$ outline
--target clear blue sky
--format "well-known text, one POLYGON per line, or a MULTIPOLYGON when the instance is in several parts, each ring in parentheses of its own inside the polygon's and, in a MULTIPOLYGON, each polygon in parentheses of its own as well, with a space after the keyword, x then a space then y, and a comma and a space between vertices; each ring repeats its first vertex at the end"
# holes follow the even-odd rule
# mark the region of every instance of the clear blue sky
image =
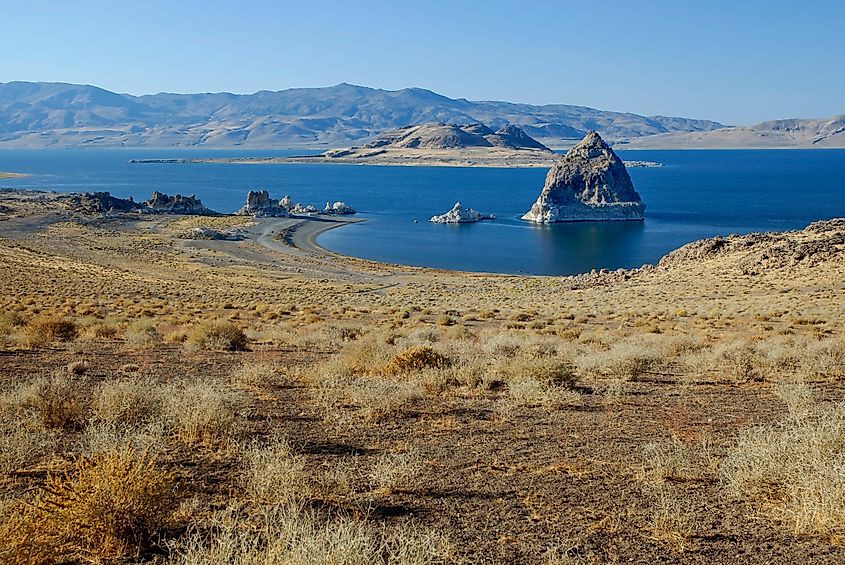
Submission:
POLYGON ((84 83, 128 93, 229 91, 243 93, 346 82, 390 89, 419 85, 452 97, 540 103, 569 103, 619 111, 707 118, 737 125, 783 117, 822 117, 845 113, 845 1, 587 1, 362 1, 302 0, 295 2, 250 1, 35 1, 5 2, 0 17, 0 82, 20 80, 84 83))

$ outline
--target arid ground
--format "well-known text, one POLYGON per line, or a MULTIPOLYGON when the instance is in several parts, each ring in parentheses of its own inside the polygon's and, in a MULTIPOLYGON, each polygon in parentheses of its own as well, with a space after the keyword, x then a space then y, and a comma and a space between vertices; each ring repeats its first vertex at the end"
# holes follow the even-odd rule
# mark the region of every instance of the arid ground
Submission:
POLYGON ((99 217, 75 213, 51 197, 5 191, 0 196, 0 555, 2 563, 404 563, 839 563, 845 560, 845 220, 815 223, 804 231, 709 240, 683 247, 653 267, 568 277, 522 277, 417 269, 337 256, 313 246, 314 220, 278 222, 230 217, 133 216, 99 217), (238 240, 196 240, 179 237, 199 226, 238 233, 238 240))

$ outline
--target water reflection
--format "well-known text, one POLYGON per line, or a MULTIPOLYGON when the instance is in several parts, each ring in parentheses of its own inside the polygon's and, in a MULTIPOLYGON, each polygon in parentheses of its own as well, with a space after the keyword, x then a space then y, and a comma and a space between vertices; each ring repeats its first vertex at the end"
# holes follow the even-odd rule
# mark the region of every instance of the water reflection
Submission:
POLYGON ((584 272, 594 268, 599 269, 609 265, 629 266, 631 259, 640 255, 639 251, 645 229, 644 222, 583 222, 552 224, 554 225, 531 224, 532 245, 537 249, 543 272, 584 272))

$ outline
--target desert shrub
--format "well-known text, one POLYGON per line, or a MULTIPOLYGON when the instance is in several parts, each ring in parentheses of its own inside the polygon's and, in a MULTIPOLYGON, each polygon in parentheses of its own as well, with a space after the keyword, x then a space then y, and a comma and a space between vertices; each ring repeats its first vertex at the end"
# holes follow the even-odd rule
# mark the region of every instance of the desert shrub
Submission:
POLYGON ((709 439, 705 436, 695 442, 683 442, 674 437, 672 441, 648 444, 643 451, 643 463, 637 477, 641 480, 652 485, 659 485, 668 481, 675 482, 689 482, 709 480, 715 480, 718 476, 718 465, 719 461, 715 456, 709 439))
POLYGON ((808 346, 802 360, 802 366, 805 371, 813 376, 838 378, 845 377, 845 341, 838 339, 828 338, 813 342, 808 346))
POLYGON ((496 405, 496 410, 500 417, 506 420, 514 417, 519 409, 531 407, 543 407, 550 410, 559 409, 569 406, 576 406, 582 403, 581 395, 565 386, 556 386, 540 381, 532 379, 516 379, 508 382, 507 392, 504 397, 500 398, 496 405))
POLYGON ((395 375, 421 371, 428 368, 441 368, 449 365, 450 361, 447 357, 439 353, 429 346, 422 345, 411 347, 393 356, 383 369, 384 374, 395 375))
POLYGON ((126 329, 125 336, 127 346, 138 349, 148 349, 153 347, 162 342, 163 337, 158 331, 154 320, 148 319, 142 319, 131 323, 126 329))
POLYGON ((845 403, 831 406, 816 405, 809 407, 803 401, 792 404, 801 408, 792 412, 780 422, 770 425, 754 427, 741 433, 736 444, 722 464, 721 469, 724 484, 731 494, 756 504, 767 511, 773 520, 783 524, 797 534, 845 535, 845 475, 841 472, 845 465, 845 403))
POLYGON ((415 452, 409 453, 388 453, 380 455, 373 464, 369 475, 372 487, 376 491, 387 494, 404 491, 409 491, 418 487, 423 468, 422 461, 415 452))
POLYGON ((177 498, 172 474, 159 468, 154 457, 127 449, 81 458, 70 472, 49 477, 44 487, 30 500, 20 501, 10 518, 0 527, 0 554, 7 562, 40 564, 61 563, 73 561, 103 562, 138 556, 164 528, 177 503, 177 498))
POLYGON ((89 399, 85 393, 86 385, 85 381, 72 375, 61 373, 57 373, 51 376, 38 378, 31 383, 20 388, 14 395, 14 401, 18 406, 34 415, 46 429, 60 430, 77 429, 83 425, 89 410, 89 399))
POLYGON ((524 344, 524 340, 508 334, 495 334, 486 340, 483 344, 483 350, 490 355, 496 357, 513 357, 519 354, 524 344))
POLYGON ((652 370, 663 362, 663 356, 650 345, 627 341, 623 341, 615 344, 605 351, 599 351, 587 354, 577 360, 578 368, 585 374, 615 378, 621 378, 626 380, 633 379, 645 372, 652 370))
POLYGON ((393 416, 398 416, 415 405, 422 396, 422 391, 419 385, 412 383, 393 383, 380 381, 360 380, 345 390, 351 404, 358 408, 358 414, 366 420, 377 421, 393 416))
POLYGON ((119 331, 117 324, 109 321, 104 321, 102 322, 96 322, 89 325, 84 330, 83 335, 88 338, 110 339, 116 337, 119 331))
POLYGON ((193 327, 189 330, 186 340, 187 345, 192 348, 204 350, 233 351, 243 351, 247 349, 248 339, 245 333, 233 322, 217 320, 217 321, 204 322, 193 327))
POLYGON ((265 446, 255 441, 248 445, 243 451, 243 480, 245 489, 252 500, 262 504, 294 504, 309 497, 311 492, 311 484, 305 466, 305 459, 295 454, 286 439, 280 435, 273 435, 265 446))
POLYGON ((535 381, 544 385, 570 387, 574 386, 578 379, 573 366, 568 360, 557 358, 542 358, 540 359, 520 359, 506 364, 503 368, 503 373, 508 380, 528 380, 535 381))
POLYGON ((66 342, 71 341, 77 337, 78 331, 77 324, 72 320, 56 316, 40 316, 32 320, 27 324, 24 334, 26 344, 32 347, 44 346, 57 342, 66 342))
POLYGON ((243 364, 234 370, 230 378, 231 382, 238 385, 249 387, 266 387, 278 383, 278 371, 277 367, 269 363, 257 363, 253 362, 243 364))
POLYGON ((758 361, 758 355, 753 345, 741 340, 725 344, 715 349, 716 363, 728 379, 743 382, 758 380, 761 378, 757 367, 758 361))
POLYGON ((348 343, 342 352, 331 360, 334 372, 349 375, 365 375, 373 373, 387 364, 393 356, 394 349, 374 335, 370 334, 348 343))
POLYGON ((363 565, 436 565, 452 563, 453 550, 447 538, 439 533, 428 531, 419 532, 412 528, 375 528, 367 523, 344 517, 327 521, 313 512, 283 506, 271 509, 255 517, 248 517, 232 508, 219 512, 209 520, 207 531, 194 531, 176 547, 177 565, 235 564, 268 565, 286 564, 311 565, 336 564, 363 565))
POLYGON ((14 328, 19 328, 26 325, 26 320, 24 316, 18 312, 14 311, 7 311, 0 314, 0 330, 8 331, 14 328))
POLYGON ((145 378, 122 378, 101 384, 95 392, 93 406, 93 415, 96 420, 101 422, 118 425, 141 425, 161 415, 163 404, 161 389, 153 380, 145 378))
POLYGON ((165 417, 170 428, 179 440, 189 445, 217 446, 227 441, 235 431, 238 412, 242 404, 242 398, 237 394, 224 388, 217 383, 211 382, 192 382, 180 385, 174 385, 165 391, 165 417))
POLYGON ((19 469, 35 463, 55 449, 58 444, 56 434, 39 430, 30 429, 19 422, 4 422, 3 429, 0 429, 0 475, 7 475, 19 469))
POLYGON ((127 447, 131 447, 137 451, 157 455, 163 452, 167 446, 164 424, 159 421, 153 421, 140 425, 129 426, 98 421, 92 421, 85 427, 79 441, 81 453, 88 456, 92 456, 97 453, 105 453, 127 447))

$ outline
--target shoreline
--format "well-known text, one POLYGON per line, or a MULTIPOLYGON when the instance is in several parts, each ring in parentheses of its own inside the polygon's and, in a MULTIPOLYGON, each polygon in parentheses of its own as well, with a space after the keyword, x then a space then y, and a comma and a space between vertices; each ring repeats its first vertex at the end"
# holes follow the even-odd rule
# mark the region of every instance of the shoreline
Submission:
MULTIPOLYGON (((443 159, 433 158, 429 161, 419 162, 411 162, 407 160, 382 160, 368 161, 339 158, 335 159, 322 157, 316 158, 301 156, 278 158, 201 158, 197 159, 185 158, 159 159, 130 159, 127 163, 134 164, 216 164, 239 165, 306 165, 310 164, 327 165, 362 166, 390 167, 475 168, 506 169, 551 168, 564 154, 557 154, 556 158, 550 159, 546 162, 527 161, 519 162, 469 162, 456 159, 443 159)), ((659 162, 639 160, 625 161, 626 168, 662 168, 667 165, 659 162)))
POLYGON ((0 179, 8 179, 25 178, 31 176, 28 174, 12 172, 0 172, 0 179))
POLYGON ((367 221, 363 218, 342 218, 344 219, 317 217, 296 216, 288 218, 255 218, 256 224, 245 229, 251 236, 252 240, 266 248, 277 251, 288 252, 293 249, 310 254, 329 254, 341 257, 348 257, 337 253, 318 244, 316 240, 320 235, 330 230, 367 221))

